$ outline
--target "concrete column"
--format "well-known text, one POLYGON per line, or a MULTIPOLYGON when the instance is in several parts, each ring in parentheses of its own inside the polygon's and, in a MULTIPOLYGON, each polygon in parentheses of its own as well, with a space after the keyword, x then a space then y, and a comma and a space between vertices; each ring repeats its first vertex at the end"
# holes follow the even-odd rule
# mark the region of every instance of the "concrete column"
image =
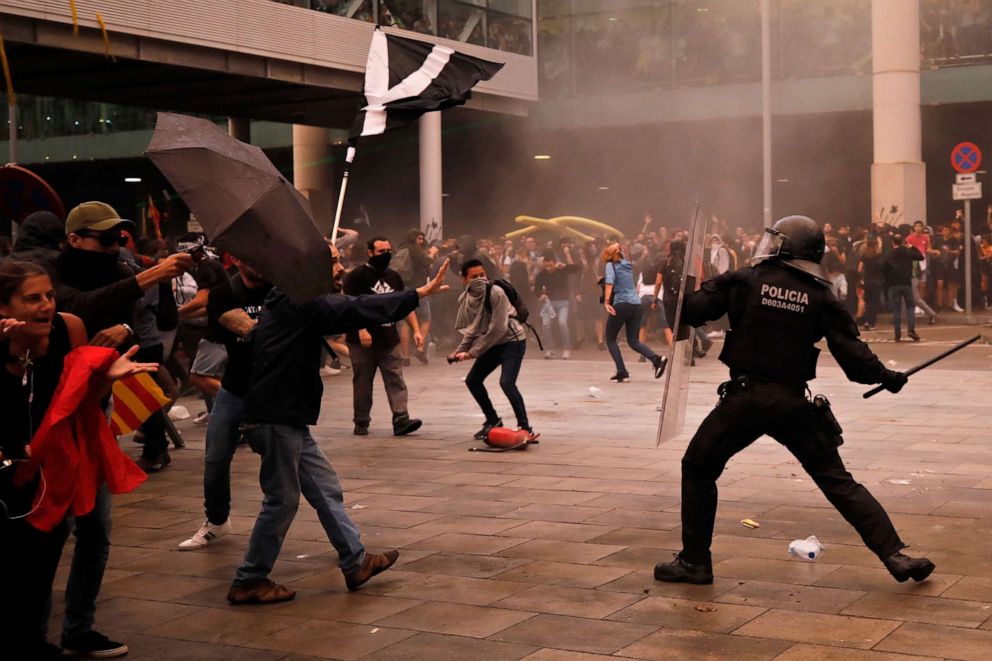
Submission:
POLYGON ((421 117, 419 123, 420 208, 421 228, 429 242, 442 239, 443 223, 442 194, 442 157, 441 112, 428 112, 421 117))
POLYGON ((327 128, 301 125, 293 125, 293 159, 294 185, 310 201, 314 219, 319 229, 326 234, 330 233, 333 222, 334 207, 336 200, 334 193, 337 184, 334 180, 331 158, 331 146, 327 128))
POLYGON ((251 123, 249 119, 245 118, 228 117, 228 129, 231 136, 240 141, 251 144, 251 123))
POLYGON ((872 199, 872 214, 880 213, 891 224, 911 223, 926 218, 926 173, 921 154, 922 135, 920 101, 919 0, 872 0, 873 107, 874 161, 871 167, 872 199))

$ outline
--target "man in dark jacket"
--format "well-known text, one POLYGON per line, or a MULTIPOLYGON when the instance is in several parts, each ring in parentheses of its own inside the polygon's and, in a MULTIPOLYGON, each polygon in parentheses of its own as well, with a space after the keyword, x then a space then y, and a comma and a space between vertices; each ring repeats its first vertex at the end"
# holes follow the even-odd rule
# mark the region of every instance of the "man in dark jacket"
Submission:
POLYGON ((53 276, 56 272, 56 262, 66 242, 65 225, 55 214, 49 211, 38 211, 27 216, 18 226, 18 235, 13 247, 13 253, 9 256, 12 260, 33 262, 42 266, 53 276))
MULTIPOLYGON (((133 343, 136 308, 145 291, 179 275, 191 265, 190 256, 182 254, 170 256, 157 265, 136 275, 117 260, 120 248, 126 241, 121 232, 124 228, 135 229, 132 222, 121 218, 113 208, 103 202, 86 202, 72 209, 68 215, 65 229, 68 245, 56 262, 56 301, 59 311, 75 314, 83 320, 92 344, 122 350, 133 343)), ((104 484, 98 491, 94 511, 75 519, 75 543, 72 565, 66 588, 66 607, 61 645, 66 651, 82 656, 91 655, 106 658, 127 654, 128 647, 93 630, 95 607, 108 557, 111 513, 109 492, 104 484)))
MULTIPOLYGON (((327 536, 339 554, 339 564, 349 590, 356 590, 373 576, 391 567, 399 555, 395 549, 383 554, 366 553, 357 529, 344 508, 342 489, 334 469, 309 432, 309 426, 317 423, 323 389, 320 373, 322 337, 401 320, 416 309, 419 299, 446 289, 442 284, 447 267, 447 261, 432 282, 413 290, 354 297, 326 294, 302 304, 292 302, 278 289, 273 289, 266 301, 252 340, 253 365, 244 401, 243 432, 253 450, 261 455, 260 482, 264 496, 242 565, 238 569, 227 597, 232 604, 271 603, 294 599, 295 592, 268 579, 297 511, 301 493, 317 512, 327 536)), ((340 291, 343 268, 338 262, 337 248, 330 246, 336 291, 340 291)))
POLYGON ((903 236, 894 233, 891 238, 892 248, 882 258, 882 274, 889 291, 889 300, 893 314, 894 338, 897 343, 901 338, 901 313, 904 302, 907 313, 907 327, 908 335, 914 342, 921 340, 915 329, 915 302, 912 283, 914 263, 923 259, 923 255, 913 246, 904 243, 903 236))
POLYGON ((731 380, 720 386, 721 401, 700 425, 682 459, 682 549, 674 561, 656 565, 655 578, 665 582, 713 583, 713 574, 710 550, 717 506, 717 480, 730 459, 766 433, 793 453, 833 506, 842 514, 898 581, 926 579, 935 567, 926 558, 912 558, 900 552, 905 547, 884 509, 846 469, 837 449, 842 441, 826 410, 806 399, 807 381, 815 378, 818 353, 815 343, 826 337, 828 347, 850 381, 866 384, 882 383, 890 392, 898 392, 908 380, 904 374, 886 369, 859 336, 855 321, 829 290, 830 282, 821 266, 826 242, 816 222, 802 215, 779 219, 755 253, 756 265, 727 273, 708 281, 684 299, 684 318, 694 327, 728 314, 731 327, 719 359, 730 367, 731 380))

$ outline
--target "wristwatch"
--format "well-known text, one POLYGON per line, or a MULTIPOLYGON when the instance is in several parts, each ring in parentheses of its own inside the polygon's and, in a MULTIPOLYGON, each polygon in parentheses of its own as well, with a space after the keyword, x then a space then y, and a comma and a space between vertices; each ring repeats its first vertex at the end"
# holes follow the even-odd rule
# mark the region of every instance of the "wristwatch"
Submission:
POLYGON ((130 325, 126 323, 122 323, 119 325, 122 325, 125 329, 126 330, 129 337, 133 337, 135 336, 135 332, 134 331, 130 325))

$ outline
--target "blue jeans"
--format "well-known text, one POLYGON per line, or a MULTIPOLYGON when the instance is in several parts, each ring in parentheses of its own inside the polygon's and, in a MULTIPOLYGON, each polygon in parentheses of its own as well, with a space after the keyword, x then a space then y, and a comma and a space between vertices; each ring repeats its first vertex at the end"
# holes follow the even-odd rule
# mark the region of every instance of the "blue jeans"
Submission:
POLYGON ((496 345, 490 348, 477 358, 465 380, 466 385, 484 413, 487 423, 493 423, 500 419, 489 397, 484 381, 497 367, 501 367, 500 386, 510 403, 517 421, 517 426, 521 428, 529 428, 529 423, 523 398, 516 385, 526 348, 526 339, 496 345))
POLYGON ((624 303, 615 303, 614 307, 616 314, 607 316, 605 331, 605 343, 615 363, 618 375, 629 376, 616 340, 621 328, 625 327, 627 343, 633 349, 650 360, 655 360, 656 355, 650 348, 639 341, 639 332, 641 324, 642 310, 640 304, 624 303))
POLYGON ((356 569, 364 562, 365 550, 359 538, 359 532, 344 508, 342 488, 333 468, 304 425, 261 424, 244 431, 252 450, 262 456, 259 479, 264 496, 261 509, 253 529, 242 565, 236 571, 234 584, 253 584, 267 578, 277 560, 281 547, 298 509, 301 493, 315 510, 328 538, 339 554, 339 566, 345 574, 356 569))
POLYGON ((207 521, 218 526, 227 521, 230 513, 230 468, 241 434, 239 430, 244 406, 242 398, 221 388, 216 396, 206 433, 203 485, 204 489, 204 503, 207 521))
POLYGON ((62 643, 67 639, 90 631, 94 623, 96 605, 109 555, 111 523, 111 498, 107 485, 103 483, 97 492, 94 510, 88 514, 75 517, 72 523, 76 540, 65 595, 66 606, 63 623, 62 643))
POLYGON ((567 300, 550 300, 550 303, 555 312, 556 316, 553 321, 542 316, 543 329, 549 338, 549 345, 553 336, 551 322, 556 321, 558 325, 560 337, 560 350, 571 350, 571 344, 568 323, 570 302, 567 300))
POLYGON ((889 301, 893 315, 893 321, 895 336, 898 338, 901 332, 901 314, 903 301, 905 303, 907 314, 907 329, 909 333, 915 333, 915 302, 913 294, 913 289, 911 285, 898 285, 889 287, 889 301))

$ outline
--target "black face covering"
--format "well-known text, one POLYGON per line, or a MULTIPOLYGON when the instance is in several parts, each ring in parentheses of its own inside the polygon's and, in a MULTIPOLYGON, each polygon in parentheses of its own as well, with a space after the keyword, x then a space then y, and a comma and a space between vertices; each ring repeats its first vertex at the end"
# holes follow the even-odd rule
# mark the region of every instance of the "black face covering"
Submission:
POLYGON ((390 263, 392 255, 391 252, 387 252, 369 257, 368 262, 371 267, 379 273, 383 273, 388 267, 390 263))

